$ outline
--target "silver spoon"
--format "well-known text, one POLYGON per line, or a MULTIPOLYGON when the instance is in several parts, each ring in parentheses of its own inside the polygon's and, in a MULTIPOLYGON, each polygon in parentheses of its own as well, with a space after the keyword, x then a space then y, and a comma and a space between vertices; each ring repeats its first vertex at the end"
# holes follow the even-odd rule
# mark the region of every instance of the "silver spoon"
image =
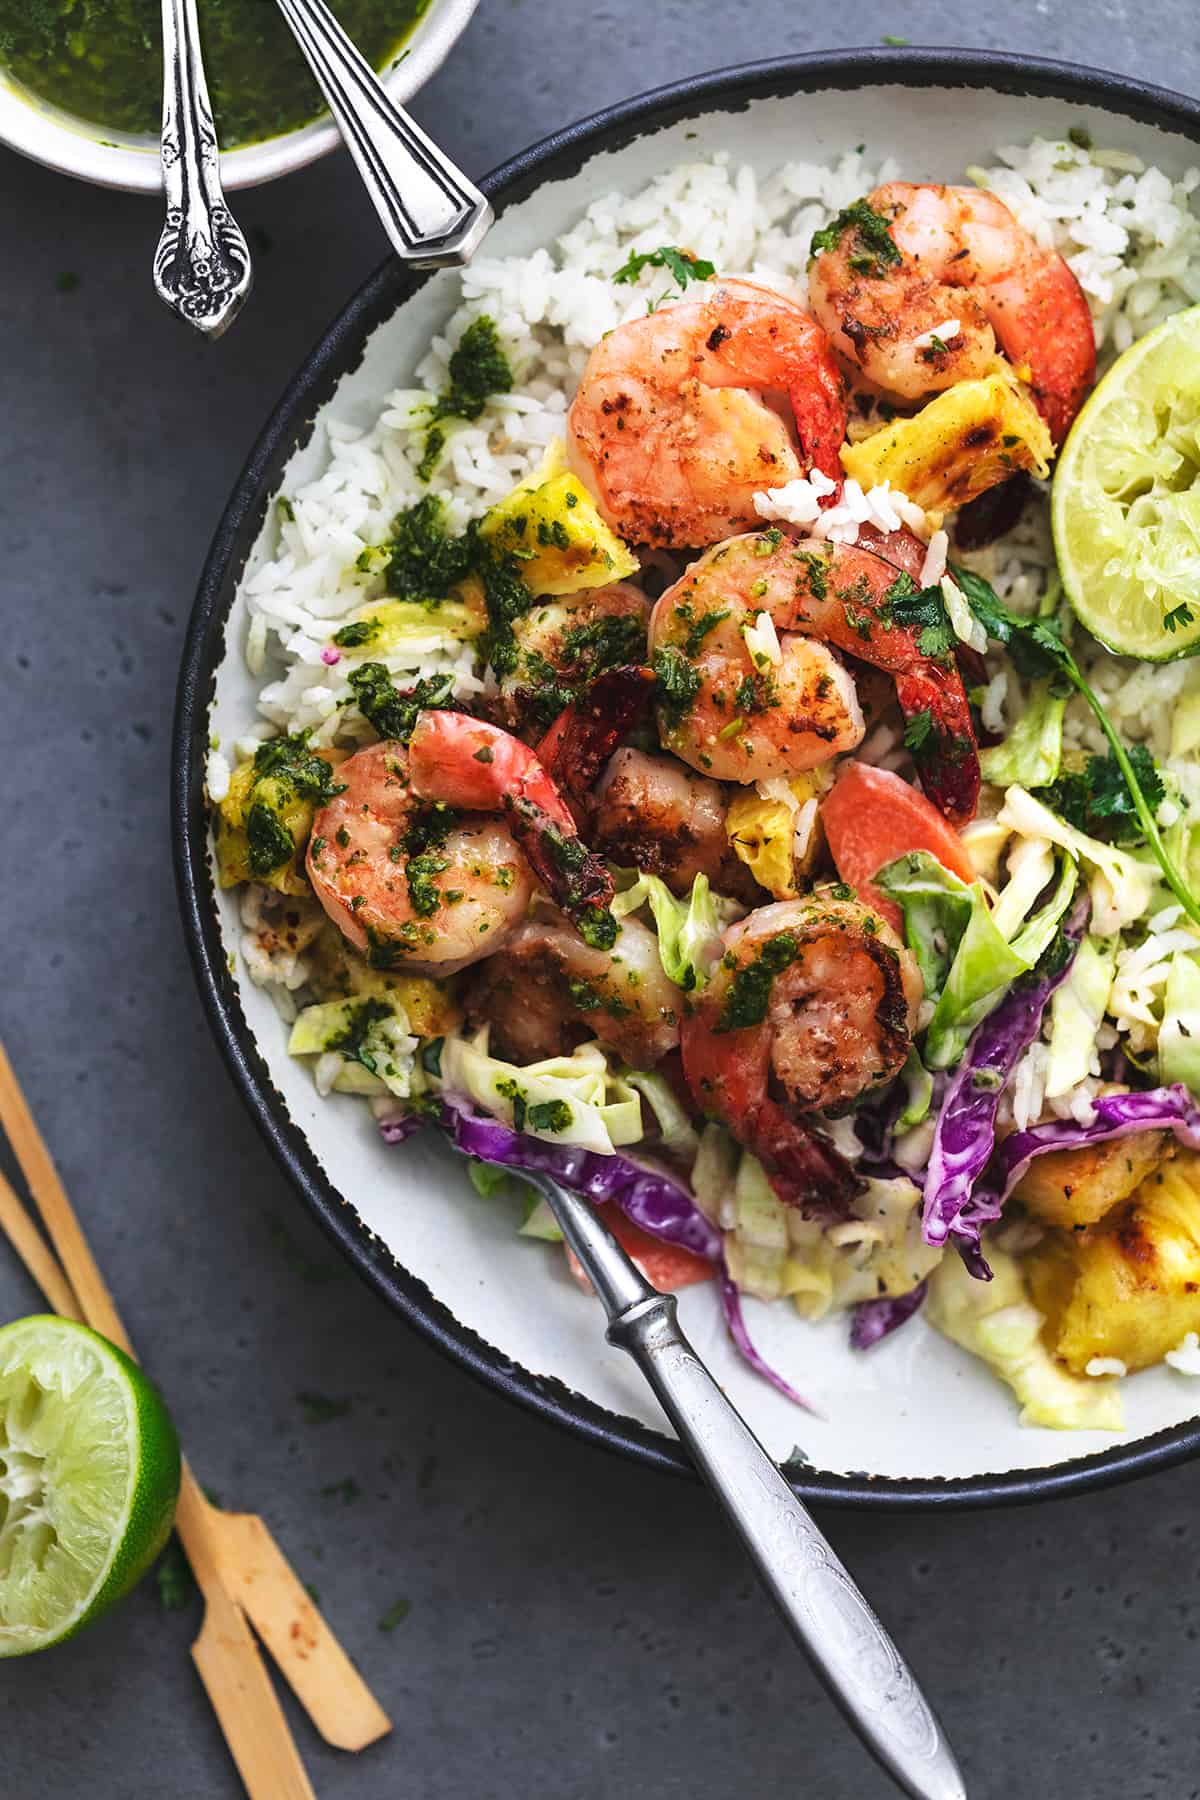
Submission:
POLYGON ((675 1298, 657 1291, 643 1278, 591 1206, 544 1174, 521 1171, 522 1178, 543 1194, 608 1313, 607 1339, 632 1355, 746 1547, 794 1637, 809 1654, 828 1691, 873 1754, 912 1800, 967 1800, 963 1779, 938 1721, 892 1641, 808 1511, 698 1357, 677 1324, 675 1298))
POLYGON ((322 0, 276 0, 321 89, 397 256, 414 268, 465 265, 494 221, 488 200, 393 100, 322 0))
POLYGON ((161 155, 167 212, 154 260, 153 275, 157 293, 180 317, 212 340, 229 327, 250 290, 252 271, 249 248, 224 199, 219 172, 219 148, 202 61, 195 0, 161 0, 164 75, 161 155))

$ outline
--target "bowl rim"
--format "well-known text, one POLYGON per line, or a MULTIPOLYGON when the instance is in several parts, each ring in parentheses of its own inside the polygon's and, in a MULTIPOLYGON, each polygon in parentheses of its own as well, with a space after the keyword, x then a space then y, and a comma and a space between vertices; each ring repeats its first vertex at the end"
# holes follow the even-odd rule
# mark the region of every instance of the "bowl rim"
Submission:
MULTIPOLYGON (((578 1437, 655 1469, 697 1477, 681 1446, 638 1422, 602 1407, 555 1378, 538 1375, 515 1364, 461 1321, 368 1230, 338 1191, 272 1083, 269 1068, 242 1014, 222 943, 212 894, 203 780, 208 711, 238 578, 282 468, 370 334, 429 278, 388 259, 362 284, 317 342, 289 383, 250 452, 217 527, 202 572, 183 648, 172 733, 171 836, 178 895, 188 952, 211 1030, 253 1121, 311 1213, 363 1279, 434 1346, 492 1389, 578 1437)), ((756 100, 827 88, 964 86, 1096 106, 1200 140, 1200 102, 1152 84, 1085 66, 1003 52, 908 47, 814 52, 725 68, 667 84, 595 113, 539 141, 502 164, 480 183, 499 213, 546 181, 572 174, 595 152, 622 146, 641 134, 700 111, 742 109, 756 100)), ((804 1499, 853 1508, 930 1510, 1026 1504, 1126 1482, 1185 1460, 1200 1451, 1200 1417, 1061 1465, 958 1477, 879 1477, 808 1470, 788 1474, 792 1487, 804 1499)))
MULTIPOLYGON (((47 101, 32 105, 20 87, 0 69, 0 144, 54 171, 120 192, 162 193, 162 168, 152 139, 120 134, 115 140, 101 135, 106 128, 78 118, 47 101)), ((327 112, 275 136, 220 152, 221 181, 226 193, 257 186, 307 166, 340 145, 340 131, 327 112)), ((401 104, 412 98, 439 69, 473 18, 480 0, 430 0, 400 48, 409 50, 381 79, 391 98, 401 104)))

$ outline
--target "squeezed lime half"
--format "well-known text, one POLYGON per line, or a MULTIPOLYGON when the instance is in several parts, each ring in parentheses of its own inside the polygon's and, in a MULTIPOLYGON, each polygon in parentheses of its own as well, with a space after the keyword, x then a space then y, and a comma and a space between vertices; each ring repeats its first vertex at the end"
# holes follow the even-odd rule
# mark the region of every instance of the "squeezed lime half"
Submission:
POLYGON ((128 1591, 156 1558, 171 1529, 179 1487, 180 1455, 176 1432, 158 1391, 126 1355, 86 1326, 55 1317, 37 1315, 0 1327, 0 1656, 18 1655, 46 1647, 74 1634, 128 1591))
POLYGON ((1200 305, 1175 314, 1120 356, 1083 407, 1063 447, 1053 481, 1052 518, 1055 548, 1066 595, 1081 623, 1112 651, 1144 660, 1163 661, 1200 652, 1200 309, 1200 305))

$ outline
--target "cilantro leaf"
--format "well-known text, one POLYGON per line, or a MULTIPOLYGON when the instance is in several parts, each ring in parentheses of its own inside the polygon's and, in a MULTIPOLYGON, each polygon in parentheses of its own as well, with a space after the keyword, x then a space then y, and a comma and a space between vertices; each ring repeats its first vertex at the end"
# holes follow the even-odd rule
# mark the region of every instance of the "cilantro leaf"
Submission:
POLYGON ((692 281, 705 281, 714 278, 716 271, 713 263, 673 246, 662 246, 651 252, 633 252, 611 278, 615 284, 630 285, 635 283, 645 268, 665 269, 673 277, 682 293, 692 281))
POLYGON ((890 232, 890 221, 882 214, 874 211, 865 199, 860 199, 837 214, 830 224, 814 234, 810 246, 810 257, 837 250, 846 232, 854 233, 848 261, 852 270, 869 278, 880 278, 888 267, 901 263, 901 253, 890 232))
POLYGON ((900 584, 898 579, 888 591, 887 599, 891 618, 896 626, 916 633, 918 650, 934 661, 944 661, 951 655, 955 642, 955 636, 939 586, 897 593, 900 584))
MULTIPOLYGON (((1125 777, 1114 755, 1110 752, 1105 756, 1091 756, 1083 769, 1065 772, 1040 796, 1069 823, 1093 837, 1126 847, 1145 841, 1125 777)), ((1142 743, 1129 746, 1129 760, 1148 806, 1155 811, 1164 796, 1164 786, 1154 759, 1142 743)))
POLYGON ((1190 606, 1185 602, 1174 608, 1165 615, 1163 621, 1164 627, 1168 632, 1173 633, 1180 628, 1185 628, 1193 622, 1194 615, 1190 606))
POLYGON ((929 741, 935 730, 933 714, 931 708, 925 708, 913 715, 907 722, 903 738, 904 745, 917 757, 929 745, 929 741))
POLYGON ((1023 618, 1008 610, 985 579, 967 570, 950 570, 973 612, 993 640, 1005 646, 1021 675, 1058 673, 1084 698, 1110 745, 1109 758, 1092 758, 1084 775, 1086 793, 1071 786, 1062 797, 1064 804, 1084 808, 1084 815, 1100 820, 1118 820, 1118 829, 1131 829, 1134 818, 1166 881, 1191 920, 1200 926, 1200 901, 1188 885, 1166 847, 1154 816, 1164 794, 1161 779, 1145 747, 1127 748, 1066 643, 1061 622, 1057 617, 1023 618), (1115 797, 1115 781, 1106 768, 1111 760, 1124 784, 1128 810, 1115 797))

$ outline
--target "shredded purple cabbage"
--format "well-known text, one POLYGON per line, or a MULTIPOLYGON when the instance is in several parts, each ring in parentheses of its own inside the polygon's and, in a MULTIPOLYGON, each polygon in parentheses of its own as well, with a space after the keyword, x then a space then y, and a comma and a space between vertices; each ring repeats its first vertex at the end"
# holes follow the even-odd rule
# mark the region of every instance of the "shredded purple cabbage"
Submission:
POLYGON ((424 1115, 417 1113, 410 1113, 381 1120, 379 1126, 381 1134, 387 1144, 398 1145, 417 1132, 428 1120, 424 1115))
POLYGON ((443 1124, 455 1145, 466 1153, 503 1166, 549 1174, 596 1205, 612 1200, 631 1221, 656 1238, 682 1247, 714 1263, 721 1259, 721 1235, 697 1206, 689 1190, 664 1172, 650 1169, 619 1153, 602 1155, 579 1148, 555 1144, 514 1131, 506 1125, 475 1111, 470 1102, 455 1095, 443 1095, 443 1124))
POLYGON ((984 1195, 998 1210, 1035 1157, 1054 1150, 1067 1149, 1148 1130, 1168 1129, 1189 1149, 1200 1150, 1200 1107, 1187 1088, 1181 1083, 1151 1090, 1101 1096, 1092 1101, 1094 1119, 1085 1125, 1071 1119, 1052 1120, 1011 1134, 998 1148, 984 1195))
POLYGON ((719 1296, 727 1327, 735 1345, 744 1359, 756 1372, 794 1403, 817 1416, 815 1408, 775 1370, 766 1361, 751 1341, 742 1310, 740 1292, 723 1262, 718 1279, 719 1296))
POLYGON ((999 1204, 985 1189, 976 1196, 976 1186, 996 1151, 995 1123, 1000 1097, 1022 1055, 1039 1032, 1046 1004, 1067 976, 1088 919, 1087 897, 1077 902, 1062 930, 1070 951, 1052 975, 1024 977, 976 1029, 947 1088, 937 1122, 924 1182, 923 1236, 930 1245, 942 1246, 952 1237, 972 1274, 983 1280, 991 1277, 979 1245, 983 1226, 999 1216, 999 1204))
POLYGON ((380 1131, 388 1144, 401 1143, 425 1123, 438 1123, 459 1150, 494 1164, 549 1174, 596 1205, 611 1201, 648 1235, 684 1248, 716 1265, 721 1304, 733 1343, 752 1368, 792 1401, 812 1412, 812 1407, 756 1350, 746 1329, 738 1292, 725 1265, 721 1234, 698 1208, 689 1190, 664 1172, 646 1167, 619 1153, 603 1155, 531 1137, 476 1111, 471 1101, 454 1094, 442 1094, 439 1114, 424 1111, 381 1122, 380 1131))
POLYGON ((914 1316, 924 1302, 927 1289, 927 1280, 923 1280, 905 1295, 885 1296, 859 1303, 855 1306, 850 1329, 850 1344, 856 1350, 866 1350, 892 1333, 914 1316))

